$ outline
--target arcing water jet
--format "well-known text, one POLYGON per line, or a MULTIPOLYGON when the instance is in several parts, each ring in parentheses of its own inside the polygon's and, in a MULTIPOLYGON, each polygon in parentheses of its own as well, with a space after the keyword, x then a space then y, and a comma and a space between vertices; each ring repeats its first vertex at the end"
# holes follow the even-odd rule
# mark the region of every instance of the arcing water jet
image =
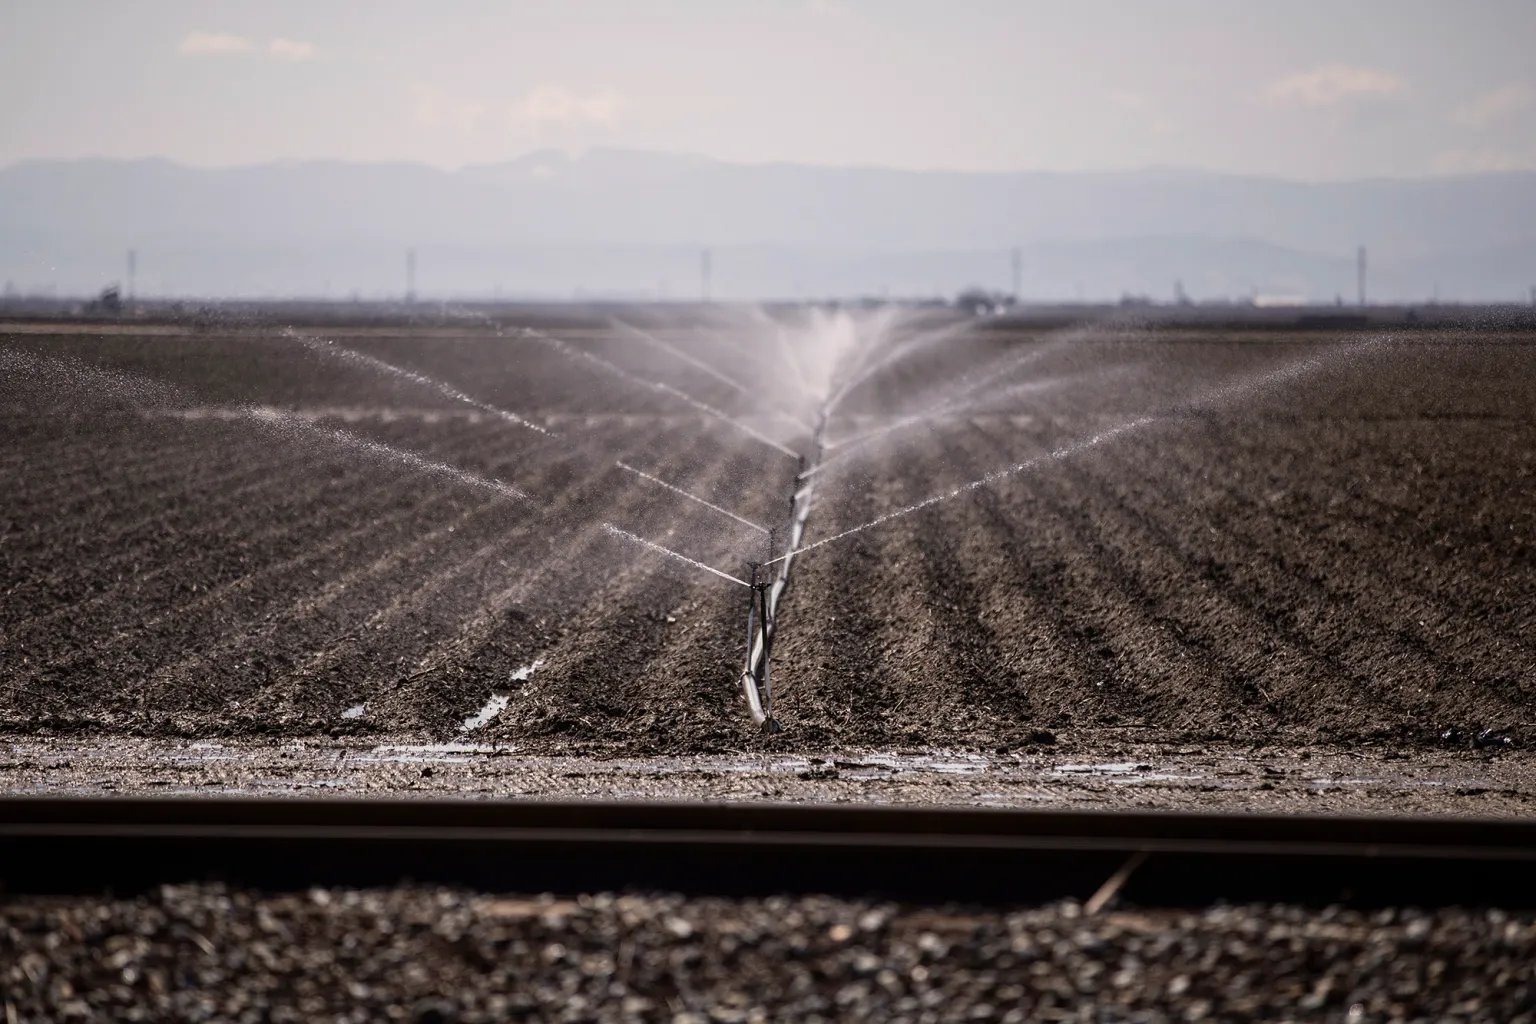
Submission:
POLYGON ((553 436, 550 431, 514 413, 482 401, 444 382, 326 340, 303 335, 291 329, 283 331, 283 335, 324 356, 378 371, 437 391, 445 396, 506 421, 546 436, 553 436))

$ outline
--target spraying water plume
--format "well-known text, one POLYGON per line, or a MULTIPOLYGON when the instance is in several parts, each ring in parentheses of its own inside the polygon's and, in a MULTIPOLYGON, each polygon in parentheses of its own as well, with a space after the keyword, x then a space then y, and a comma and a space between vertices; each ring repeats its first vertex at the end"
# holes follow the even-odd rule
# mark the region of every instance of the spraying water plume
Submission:
MULTIPOLYGON (((829 453, 813 467, 801 474, 800 479, 805 480, 816 474, 825 473, 864 450, 906 430, 935 423, 943 418, 973 406, 975 402, 968 394, 934 404, 918 413, 902 417, 892 422, 835 442, 827 442, 824 446, 829 453)), ((1029 394, 1041 394, 1061 389, 1073 381, 1073 377, 1057 377, 1047 379, 1021 382, 1002 388, 994 394, 987 395, 985 400, 993 402, 1029 394)), ((1102 374, 1080 375, 1090 379, 1117 372, 1104 370, 1102 374)))
POLYGON ((630 372, 603 358, 543 332, 525 328, 521 334, 546 344, 569 358, 586 362, 635 385, 674 397, 707 416, 727 424, 757 441, 793 458, 799 456, 795 450, 771 438, 749 425, 709 405, 666 383, 648 380, 630 372))
POLYGON ((810 544, 797 548, 774 560, 775 562, 805 553, 887 523, 1013 476, 1088 450, 1127 433, 1157 422, 1157 418, 1148 416, 1136 419, 1033 458, 1000 469, 948 491, 928 498, 810 544))
POLYGON ((187 401, 187 393, 175 385, 131 371, 108 369, 87 363, 75 357, 55 355, 43 356, 12 349, 0 350, 0 375, 7 387, 32 392, 67 392, 75 401, 81 398, 121 402, 136 408, 176 405, 187 401))
POLYGON ((714 367, 650 333, 618 320, 614 318, 612 325, 630 335, 638 338, 682 362, 702 371, 744 395, 748 391, 747 387, 714 367))
POLYGON ((413 452, 388 445, 339 429, 322 426, 280 410, 263 407, 239 407, 239 413, 252 422, 279 429, 296 437, 326 441, 333 445, 373 457, 428 475, 441 477, 457 483, 519 501, 534 501, 529 494, 509 483, 475 474, 448 464, 428 459, 413 452))
POLYGON ((1331 357, 1312 356, 1256 376, 1244 378, 1215 388, 1170 412, 1140 416, 1043 454, 999 469, 947 491, 885 514, 807 545, 795 547, 767 564, 773 564, 847 538, 1011 477, 1075 456, 1126 435, 1168 422, 1181 413, 1208 411, 1318 372, 1342 358, 1354 358, 1383 341, 1385 337, 1377 337, 1331 353, 1331 357))
POLYGON ((650 550, 707 572, 721 578, 747 587, 751 586, 748 582, 668 548, 638 536, 613 524, 605 522, 601 525, 609 534, 640 545, 650 550))
POLYGON ((637 476, 733 520, 765 535, 770 533, 769 529, 714 504, 701 497, 660 479, 619 460, 617 466, 637 476))
MULTIPOLYGON (((72 358, 33 356, 12 351, 0 351, 0 367, 13 382, 39 384, 51 390, 67 389, 73 394, 124 400, 138 408, 186 406, 196 405, 196 396, 178 386, 136 374, 90 366, 72 358)), ((225 410, 228 416, 281 432, 296 441, 319 441, 415 471, 523 502, 533 500, 530 495, 511 484, 483 476, 343 430, 319 425, 285 410, 253 405, 237 405, 225 410)))
POLYGON ((301 334, 291 329, 286 329, 282 335, 301 344, 309 350, 342 362, 367 368, 434 390, 445 396, 515 425, 523 427, 548 437, 554 436, 549 430, 516 414, 480 400, 446 383, 422 374, 340 345, 332 341, 301 334))

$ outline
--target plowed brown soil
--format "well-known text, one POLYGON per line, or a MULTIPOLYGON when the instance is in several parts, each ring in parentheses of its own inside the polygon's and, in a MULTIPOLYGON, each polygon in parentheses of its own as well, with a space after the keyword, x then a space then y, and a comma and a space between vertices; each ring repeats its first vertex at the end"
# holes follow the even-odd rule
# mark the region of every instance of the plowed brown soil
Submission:
MULTIPOLYGON (((759 523, 784 525, 796 461, 666 394, 622 380, 507 328, 331 330, 346 347, 429 376, 553 430, 549 438, 408 380, 319 355, 270 329, 154 335, 90 328, 49 334, 0 331, 0 495, 0 728, 16 733, 125 733, 178 736, 408 734, 448 738, 494 694, 509 704, 474 737, 536 751, 707 751, 741 747, 1016 746, 1107 728, 1176 740, 1438 743, 1472 744, 1485 728, 1524 746, 1536 728, 1536 337, 1466 330, 1382 335, 1088 328, 1058 332, 971 328, 895 361, 849 394, 827 427, 833 443, 930 408, 983 379, 968 398, 824 468, 806 539, 812 543, 1017 463, 1028 468, 799 556, 782 606, 774 667, 782 737, 757 737, 738 691, 747 591, 609 535, 606 521, 735 574, 763 548, 759 534, 617 468, 618 458, 759 523), (335 440, 337 429, 525 490, 526 502, 335 440), (319 432, 238 412, 283 409, 319 432), (174 392, 128 385, 121 373, 172 385, 174 392), (1096 444, 1053 454, 1142 419, 1096 444)), ((714 376, 596 323, 551 333, 733 414, 753 405, 714 376)), ((761 333, 695 323, 657 332, 701 360, 760 385, 761 333)), ((813 456, 809 436, 779 423, 775 435, 813 456)), ((879 350, 917 335, 909 323, 879 350)))

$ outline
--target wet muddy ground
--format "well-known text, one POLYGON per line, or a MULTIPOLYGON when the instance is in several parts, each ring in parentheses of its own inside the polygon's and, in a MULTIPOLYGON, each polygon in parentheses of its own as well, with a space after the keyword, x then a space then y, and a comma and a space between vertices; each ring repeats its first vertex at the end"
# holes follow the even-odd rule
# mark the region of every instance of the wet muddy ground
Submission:
POLYGON ((1359 814, 1454 814, 1484 817, 1529 816, 1536 812, 1536 760, 1525 754, 1444 753, 1403 756, 1377 750, 1152 745, 1101 740, 1060 750, 999 754, 968 751, 844 751, 823 756, 752 752, 648 757, 536 757, 510 747, 456 743, 294 741, 266 744, 114 738, 108 741, 68 739, 0 739, 0 792, 18 795, 203 795, 485 798, 918 804, 1043 809, 1224 811, 1254 813, 1359 814))
MULTIPOLYGON (((1055 332, 967 328, 915 346, 934 324, 902 323, 844 367, 844 382, 905 344, 912 347, 847 395, 826 436, 845 445, 870 429, 897 428, 823 470, 806 539, 812 543, 1012 466, 989 484, 802 554, 782 607, 774 670, 783 736, 764 740, 750 727, 738 688, 747 591, 605 532, 608 522, 735 574, 763 547, 755 531, 619 469, 619 459, 758 523, 782 523, 798 463, 759 438, 805 450, 805 396, 772 376, 783 351, 758 321, 650 326, 691 364, 604 323, 545 326, 566 343, 738 418, 726 425, 671 394, 606 371, 508 325, 310 331, 418 378, 322 353, 275 330, 139 333, 55 325, 0 329, 0 433, 0 731, 22 736, 152 737, 225 742, 281 737, 359 745, 456 741, 508 745, 527 755, 833 757, 842 749, 1027 751, 1046 732, 1065 745, 1117 728, 1167 746, 1402 752, 1433 758, 1437 747, 1515 749, 1536 740, 1536 349, 1529 335, 1444 330, 1372 335, 1098 327, 1055 332), (699 365, 748 379, 745 395, 699 365), (506 408, 555 438, 486 410, 506 408)), ((879 780, 800 780, 784 785, 879 789, 879 780)), ((1150 753, 1085 759, 1163 763, 1150 753)))

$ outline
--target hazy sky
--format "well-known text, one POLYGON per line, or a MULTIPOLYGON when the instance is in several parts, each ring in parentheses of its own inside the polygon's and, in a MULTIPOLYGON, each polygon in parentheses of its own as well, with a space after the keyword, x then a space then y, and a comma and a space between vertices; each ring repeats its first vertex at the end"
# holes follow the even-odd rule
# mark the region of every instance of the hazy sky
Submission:
POLYGON ((346 0, 3 0, 0 11, 0 164, 33 157, 160 156, 204 166, 288 159, 413 160, 447 167, 512 159, 535 148, 609 146, 693 152, 731 160, 960 169, 1116 169, 1169 166, 1317 178, 1536 168, 1536 0, 932 0, 505 0, 497 2, 346 0))

